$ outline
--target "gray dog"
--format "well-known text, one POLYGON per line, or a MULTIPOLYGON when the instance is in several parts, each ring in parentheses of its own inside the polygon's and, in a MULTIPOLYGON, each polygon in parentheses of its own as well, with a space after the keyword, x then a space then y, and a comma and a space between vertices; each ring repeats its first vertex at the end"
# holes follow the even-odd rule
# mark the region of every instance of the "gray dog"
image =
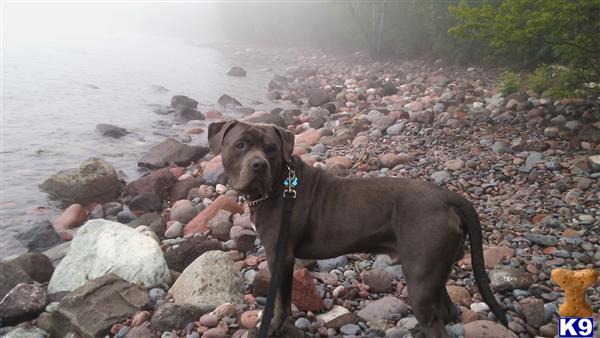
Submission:
POLYGON ((351 253, 365 253, 386 254, 402 264, 413 312, 421 325, 416 337, 436 338, 448 336, 444 325, 457 320, 457 310, 446 290, 445 286, 453 264, 463 256, 464 244, 468 234, 470 242, 473 270, 478 287, 484 300, 498 319, 506 326, 508 322, 489 286, 484 263, 480 222, 475 209, 467 200, 457 194, 425 181, 400 178, 341 178, 305 164, 292 154, 295 134, 273 125, 243 123, 239 121, 215 122, 209 126, 208 137, 209 147, 214 154, 221 154, 225 172, 229 177, 231 186, 247 197, 260 239, 264 245, 271 270, 284 269, 284 277, 275 304, 275 313, 269 331, 271 336, 279 336, 291 309, 291 284, 295 258, 310 259, 325 259, 351 253), (294 170, 298 178, 297 197, 294 201, 284 266, 274 267, 276 241, 278 237, 284 188, 282 182, 289 174, 288 170, 294 170))

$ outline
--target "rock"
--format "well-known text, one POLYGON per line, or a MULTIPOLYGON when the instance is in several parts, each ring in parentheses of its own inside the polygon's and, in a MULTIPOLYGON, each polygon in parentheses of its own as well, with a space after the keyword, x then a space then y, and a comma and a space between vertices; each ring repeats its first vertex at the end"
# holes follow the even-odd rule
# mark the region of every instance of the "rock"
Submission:
MULTIPOLYGON (((179 107, 175 109, 174 117, 174 121, 180 123, 185 123, 194 120, 205 120, 205 116, 199 111, 195 109, 191 108, 183 107, 179 107)), ((191 140, 191 136, 187 135, 190 137, 190 142, 191 140)))
POLYGON ((490 282, 491 287, 498 291, 504 291, 518 289, 527 289, 533 284, 533 280, 531 274, 529 273, 514 269, 494 269, 489 272, 489 276, 490 282))
POLYGON ((121 188, 115 169, 107 162, 101 159, 95 158, 90 158, 84 162, 76 169, 71 169, 60 171, 49 178, 40 185, 40 188, 50 194, 52 197, 68 203, 76 203, 85 204, 93 202, 104 203, 115 199, 120 196, 121 188))
POLYGON ((418 321, 416 318, 412 317, 405 317, 407 318, 402 318, 398 323, 398 327, 403 328, 409 330, 413 329, 418 325, 418 321))
POLYGON ((13 261, 7 262, 0 262, 0 299, 4 298, 15 286, 21 283, 32 283, 33 279, 20 265, 13 263, 13 261))
POLYGON ((555 127, 548 127, 544 129, 544 135, 547 137, 551 138, 555 138, 559 137, 559 132, 560 132, 559 128, 555 127))
POLYGON ((174 185, 177 180, 168 168, 164 168, 153 172, 136 180, 128 184, 125 189, 125 194, 129 196, 136 196, 148 193, 149 194, 154 194, 162 200, 164 200, 168 198, 170 192, 170 188, 174 185))
POLYGON ((225 328, 214 328, 207 330, 202 336, 202 338, 227 338, 227 329, 225 328))
POLYGON ((338 305, 334 305, 331 310, 327 312, 319 314, 315 317, 320 320, 324 322, 326 326, 333 321, 343 315, 350 313, 350 311, 344 307, 338 305))
POLYGON ((157 308, 151 319, 151 325, 153 329, 162 331, 179 330, 184 328, 188 323, 197 321, 204 313, 203 309, 201 307, 190 304, 183 304, 165 303, 157 308))
POLYGON ((149 311, 140 311, 134 316, 133 317, 131 322, 131 326, 134 327, 140 326, 149 320, 151 316, 149 311))
POLYGON ((88 213, 86 209, 79 204, 72 204, 56 219, 52 223, 55 230, 63 240, 67 240, 67 238, 64 238, 66 232, 69 240, 71 238, 71 234, 67 233, 67 231, 76 227, 82 224, 87 219, 88 213))
POLYGON ((414 155, 406 154, 400 153, 402 154, 387 153, 379 157, 381 164, 382 168, 392 168, 398 165, 412 162, 415 158, 414 155))
POLYGON ((384 270, 379 268, 374 269, 366 272, 364 276, 364 282, 370 287, 369 290, 370 292, 379 293, 386 293, 390 291, 392 287, 392 280, 390 277, 389 273, 384 270))
POLYGON ((153 332, 152 331, 148 326, 140 326, 138 327, 134 327, 127 333, 125 337, 128 338, 156 338, 159 336, 153 332))
POLYGON ((393 136, 395 135, 399 135, 404 129, 406 125, 406 120, 405 122, 404 120, 390 126, 386 129, 386 133, 393 136))
POLYGON ((522 301, 519 307, 519 311, 526 319, 528 324, 532 325, 533 327, 538 328, 544 324, 545 309, 543 300, 537 299, 527 299, 522 301))
POLYGON ((189 193, 192 189, 197 188, 204 183, 204 179, 201 177, 191 177, 183 180, 179 180, 172 186, 171 191, 171 201, 177 201, 188 198, 189 193))
POLYGON ((339 267, 342 267, 348 264, 348 258, 344 255, 345 256, 341 256, 334 258, 330 259, 320 260, 317 261, 318 267, 320 272, 326 272, 328 273, 335 269, 339 267))
POLYGON ((467 289, 461 286, 453 285, 447 285, 446 289, 453 303, 460 305, 464 303, 463 301, 468 300, 466 301, 471 300, 471 295, 467 289))
POLYGON ((238 100, 231 96, 227 94, 223 94, 220 98, 219 96, 218 103, 221 105, 225 107, 241 107, 242 105, 238 100))
POLYGON ((433 122, 434 118, 434 116, 433 112, 429 111, 420 111, 416 112, 409 112, 409 120, 412 122, 416 122, 425 124, 429 124, 433 122))
POLYGON ((3 323, 19 322, 30 318, 40 312, 43 311, 46 305, 47 295, 45 288, 40 284, 33 284, 19 283, 7 294, 3 298, 0 303, 0 318, 3 323))
POLYGON ((446 171, 438 171, 431 174, 431 178, 433 179, 436 184, 440 185, 446 182, 451 179, 451 174, 446 171))
POLYGON ((243 214, 244 212, 243 208, 238 204, 236 198, 226 195, 221 195, 214 200, 214 201, 191 220, 184 228, 184 234, 199 233, 205 233, 208 229, 208 224, 217 214, 221 210, 230 211, 228 212, 243 214))
POLYGON ((358 335, 361 330, 359 326, 355 324, 345 324, 340 328, 340 332, 345 335, 358 335))
POLYGON ((294 272, 293 277, 292 298, 292 302, 300 311, 320 311, 323 307, 323 302, 312 278, 309 271, 306 269, 301 269, 294 272))
POLYGON ((490 311, 490 309, 488 305, 486 303, 482 302, 475 302, 470 305, 470 310, 477 313, 490 311))
POLYGON ((54 267, 58 265, 66 255, 70 249, 71 242, 64 242, 43 252, 44 256, 48 257, 54 267))
POLYGON ((173 224, 168 227, 164 234, 165 238, 170 239, 180 237, 184 234, 183 233, 184 224, 180 222, 176 221, 173 224))
POLYGON ((307 318, 301 317, 296 320, 294 324, 295 327, 301 330, 307 330, 310 328, 311 324, 311 323, 307 318))
POLYGON ((590 125, 587 125, 580 130, 577 137, 579 141, 583 141, 593 143, 600 143, 600 129, 590 125))
POLYGON ((107 220, 89 220, 79 231, 73 241, 69 252, 57 267, 48 285, 48 293, 73 290, 83 285, 89 280, 102 276, 109 271, 130 282, 141 283, 150 288, 164 284, 169 284, 171 280, 169 270, 158 245, 154 240, 125 225, 107 220))
POLYGON ((531 232, 527 232, 524 236, 526 239, 534 243, 539 245, 548 247, 549 246, 554 246, 558 243, 558 239, 554 236, 550 235, 544 235, 539 233, 531 232))
POLYGON ((498 154, 510 153, 512 152, 512 148, 508 145, 502 142, 498 141, 496 141, 492 146, 492 151, 493 151, 498 154))
POLYGON ((163 220, 160 214, 155 212, 151 213, 146 213, 132 221, 126 224, 133 228, 137 228, 141 226, 145 226, 152 230, 157 235, 165 233, 165 225, 163 220))
POLYGON ((167 166, 171 163, 184 167, 200 159, 210 152, 209 151, 208 147, 196 146, 190 146, 182 143, 172 138, 169 138, 153 147, 138 161, 138 166, 153 169, 162 168, 167 166))
POLYGON ((174 108, 184 107, 185 108, 197 109, 198 105, 198 101, 197 101, 186 96, 181 95, 177 95, 172 97, 171 102, 171 107, 174 108))
POLYGON ((245 77, 246 75, 246 70, 241 67, 240 67, 235 66, 231 68, 227 74, 228 75, 236 77, 245 77))
POLYGON ((158 211, 162 209, 162 202, 160 197, 154 193, 144 193, 134 197, 128 204, 131 210, 136 211, 140 211, 149 212, 158 211))
POLYGON ((30 283, 35 282, 44 284, 49 281, 54 271, 54 268, 49 258, 43 254, 39 253, 26 253, 12 260, 0 263, 0 300, 14 287, 20 283, 30 283))
POLYGON ((467 338, 518 338, 518 336, 500 324, 491 321, 483 320, 477 320, 464 325, 464 330, 465 332, 464 337, 467 338))
POLYGON ((109 334, 113 324, 124 321, 143 309, 149 307, 150 299, 144 288, 132 283, 128 283, 112 273, 89 281, 63 298, 54 312, 44 314, 38 318, 38 326, 56 336, 64 337, 70 332, 77 332, 82 337, 102 337, 109 334))
POLYGON ((180 200, 174 203, 171 210, 170 217, 171 220, 177 221, 185 224, 192 220, 198 213, 192 202, 184 199, 185 200, 180 200))
POLYGON ((177 248, 172 248, 165 253, 165 259, 169 268, 178 272, 181 272, 205 252, 217 250, 222 250, 222 246, 220 242, 200 237, 194 237, 182 242, 181 242, 177 248))
POLYGON ((21 244, 29 249, 29 251, 38 252, 42 252, 54 247, 62 242, 61 238, 49 222, 45 222, 40 225, 37 224, 30 229, 15 235, 15 237, 21 244))
POLYGON ((243 327, 247 329, 251 329, 255 327, 259 321, 259 319, 261 312, 260 310, 248 310, 243 313, 240 318, 240 321, 243 327))
POLYGON ((409 307, 405 303, 398 299, 392 296, 387 296, 381 299, 371 302, 357 313, 358 317, 365 321, 379 320, 381 319, 388 320, 391 314, 396 314, 406 315, 409 311, 409 307))
POLYGON ((239 304, 243 304, 242 292, 243 284, 242 280, 229 255, 221 251, 208 251, 198 258, 182 272, 169 291, 177 304, 190 304, 194 305, 207 304, 218 306, 225 303, 239 304))
POLYGON ((329 94, 326 90, 319 88, 317 89, 312 89, 308 95, 308 102, 309 106, 314 107, 318 107, 322 105, 331 101, 329 94))
MULTIPOLYGON (((484 254, 485 268, 490 269, 497 265, 503 264, 506 261, 513 257, 514 257, 514 249, 506 246, 492 246, 484 249, 484 254)), ((471 265, 471 256, 467 255, 460 261, 459 265, 471 265)))
MULTIPOLYGON (((216 238, 221 241, 228 241, 230 238, 230 230, 232 227, 232 223, 228 221, 222 221, 218 222, 212 222, 209 225, 210 231, 211 229, 211 234, 216 238)), ((224 213, 228 213, 228 212, 221 210, 220 212, 224 213)))
POLYGON ((461 159, 455 159, 444 162, 445 167, 450 170, 458 170, 463 168, 465 164, 465 162, 461 159))
POLYGON ((102 134, 104 136, 106 136, 114 138, 119 138, 127 135, 129 132, 125 129, 121 127, 116 126, 116 125, 100 123, 96 125, 96 130, 102 134))
POLYGON ((239 120, 241 121, 251 123, 258 123, 273 124, 285 128, 286 126, 283 120, 280 115, 276 113, 262 112, 258 111, 250 115, 245 117, 239 120))
POLYGON ((260 269, 255 275, 253 280, 253 284, 254 288, 253 291, 256 296, 260 296, 265 297, 268 295, 269 285, 270 285, 271 275, 268 267, 263 268, 265 269, 260 269))
POLYGON ((4 338, 48 338, 50 335, 46 332, 36 327, 18 327, 12 330, 7 334, 2 336, 4 338))

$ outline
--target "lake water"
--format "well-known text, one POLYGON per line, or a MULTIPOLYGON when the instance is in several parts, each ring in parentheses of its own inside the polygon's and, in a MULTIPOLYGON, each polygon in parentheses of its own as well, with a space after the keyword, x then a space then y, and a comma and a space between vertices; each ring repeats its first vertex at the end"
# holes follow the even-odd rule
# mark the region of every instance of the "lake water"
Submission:
MULTIPOLYGON (((141 175, 136 166, 137 159, 153 145, 165 139, 164 135, 176 131, 178 126, 169 127, 173 116, 156 114, 152 111, 158 105, 169 105, 172 95, 187 95, 199 101, 199 110, 204 111, 217 107, 216 103, 220 94, 227 93, 248 105, 254 100, 266 101, 267 85, 277 68, 260 58, 252 57, 253 51, 245 49, 202 47, 179 39, 141 36, 113 36, 87 40, 42 42, 24 41, 5 41, 2 53, 2 85, 0 221, 0 259, 7 259, 27 251, 13 236, 59 215, 60 210, 37 186, 58 170, 75 167, 90 157, 102 157, 132 179, 141 175), (133 133, 120 139, 113 139, 101 136, 94 130, 97 123, 112 123, 125 128, 133 133), (243 66, 248 72, 248 77, 238 78, 225 75, 231 66, 243 66)), ((195 136, 191 144, 206 144, 205 135, 195 136)))

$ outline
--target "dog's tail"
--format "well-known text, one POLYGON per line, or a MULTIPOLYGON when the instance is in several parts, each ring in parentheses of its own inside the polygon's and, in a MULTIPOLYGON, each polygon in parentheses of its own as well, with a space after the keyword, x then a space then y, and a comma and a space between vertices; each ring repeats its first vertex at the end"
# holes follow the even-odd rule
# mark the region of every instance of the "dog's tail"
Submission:
POLYGON ((483 299, 497 318, 504 326, 508 326, 507 317, 496 300, 489 284, 490 282, 485 269, 482 241, 482 232, 479 217, 473 205, 464 198, 457 194, 453 194, 452 203, 459 211, 462 217, 463 223, 466 228, 470 243, 470 247, 472 260, 472 266, 477 285, 483 299))

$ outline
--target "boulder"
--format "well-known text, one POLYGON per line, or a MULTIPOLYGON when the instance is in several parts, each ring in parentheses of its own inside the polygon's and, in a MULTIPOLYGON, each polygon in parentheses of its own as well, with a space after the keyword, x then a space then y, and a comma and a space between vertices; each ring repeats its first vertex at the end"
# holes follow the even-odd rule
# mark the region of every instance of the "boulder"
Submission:
POLYGON ((223 94, 220 98, 219 96, 218 103, 221 105, 225 107, 238 107, 243 105, 238 101, 238 100, 231 96, 227 94, 223 94))
POLYGON ((227 74, 228 75, 236 77, 245 77, 246 75, 246 71, 244 68, 236 66, 235 66, 231 68, 227 74))
POLYGON ((21 283, 31 283, 35 282, 40 283, 45 283, 49 281, 54 271, 52 264, 49 258, 40 253, 26 253, 12 260, 4 262, 0 262, 0 301, 7 294, 17 285, 21 283))
POLYGON ((170 284, 171 280, 170 273, 162 252, 156 241, 129 227, 119 223, 101 219, 88 221, 79 231, 73 241, 69 252, 56 268, 48 286, 48 292, 53 293, 64 291, 71 291, 83 285, 90 280, 102 276, 108 272, 113 273, 129 282, 140 283, 149 288, 165 284, 170 284))
POLYGON ((225 303, 239 304, 243 304, 243 281, 229 254, 221 251, 208 251, 198 258, 182 272, 169 291, 175 301, 176 304, 188 304, 195 305, 208 304, 219 306, 225 303))
POLYGON ((93 202, 104 203, 115 199, 120 196, 121 188, 115 169, 107 162, 101 159, 95 158, 90 158, 84 162, 77 168, 60 171, 49 178, 40 185, 40 188, 55 198, 65 202, 85 204, 93 202))
POLYGON ((205 116, 199 111, 193 108, 185 107, 179 107, 175 109, 174 120, 176 122, 184 123, 193 120, 204 120, 205 116))
POLYGON ((25 231, 18 233, 15 237, 21 244, 29 249, 29 251, 38 252, 42 252, 54 247, 62 242, 61 238, 55 230, 51 223, 45 221, 44 223, 35 225, 31 228, 25 231))
POLYGON ((31 318, 43 310, 46 305, 47 297, 46 289, 40 284, 34 283, 36 284, 18 283, 0 302, 0 318, 4 324, 5 323, 19 322, 31 318))
POLYGON ((169 138, 153 147, 138 161, 138 166, 153 169, 166 167, 171 163, 184 167, 204 157, 209 151, 208 147, 196 146, 190 146, 177 141, 173 138, 169 138))
POLYGON ((198 105, 198 101, 195 100, 183 95, 177 95, 172 97, 171 102, 171 107, 174 108, 182 107, 194 109, 197 109, 198 105))
POLYGON ((114 138, 120 138, 130 133, 125 129, 121 127, 116 126, 116 125, 100 123, 96 125, 96 130, 102 134, 104 136, 106 136, 114 138))
POLYGON ((199 257, 203 254, 209 251, 220 250, 224 249, 219 241, 212 240, 198 236, 199 237, 193 237, 180 243, 178 247, 172 248, 165 253, 165 259, 169 268, 178 272, 181 272, 199 257))
POLYGON ((66 336, 70 332, 75 332, 80 337, 103 337, 110 334, 111 327, 116 323, 122 322, 131 317, 140 310, 149 308, 150 299, 145 289, 138 285, 125 281, 112 273, 89 281, 63 298, 54 312, 42 314, 38 319, 38 325, 43 329, 58 337, 66 336))
POLYGON ((171 187, 177 182, 176 178, 167 167, 153 172, 134 181, 129 183, 125 188, 125 194, 133 197, 148 193, 154 194, 164 200, 170 195, 171 187))

